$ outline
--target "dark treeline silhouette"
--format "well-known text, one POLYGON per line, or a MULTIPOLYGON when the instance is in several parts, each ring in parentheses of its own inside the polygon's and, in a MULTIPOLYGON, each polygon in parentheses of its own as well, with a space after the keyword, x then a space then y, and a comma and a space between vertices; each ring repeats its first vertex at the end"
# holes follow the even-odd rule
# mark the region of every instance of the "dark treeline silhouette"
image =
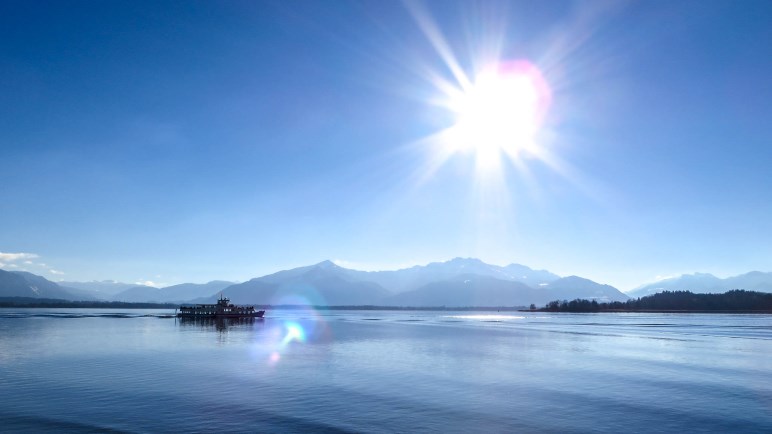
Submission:
POLYGON ((592 312, 615 311, 686 311, 709 312, 772 312, 772 293, 768 293, 740 290, 732 290, 722 294, 697 294, 686 291, 667 291, 622 302, 599 303, 594 300, 552 301, 538 311, 561 312, 592 312))
MULTIPOLYGON (((111 308, 134 309, 177 309, 181 304, 169 303, 126 302, 110 301, 72 301, 57 299, 22 297, 0 297, 0 307, 31 308, 111 308)), ((521 311, 526 306, 490 306, 486 307, 472 306, 457 307, 449 306, 422 307, 400 306, 352 305, 330 306, 326 305, 254 305, 258 309, 317 310, 386 310, 409 311, 521 311)))
MULTIPOLYGON (((601 304, 594 300, 577 299, 570 301, 565 300, 561 301, 557 300, 548 303, 543 310, 555 312, 597 312, 601 310, 601 304)), ((607 307, 609 303, 603 303, 603 305, 607 307)))
POLYGON ((171 303, 140 303, 109 301, 71 301, 59 299, 36 298, 26 297, 0 297, 0 307, 29 308, 110 308, 133 309, 176 309, 179 305, 171 303))

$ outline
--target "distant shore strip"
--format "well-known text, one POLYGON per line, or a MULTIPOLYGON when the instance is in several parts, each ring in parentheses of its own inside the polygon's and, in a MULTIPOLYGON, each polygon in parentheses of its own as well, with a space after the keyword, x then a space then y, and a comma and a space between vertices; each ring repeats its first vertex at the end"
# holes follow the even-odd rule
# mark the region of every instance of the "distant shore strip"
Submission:
MULTIPOLYGON (((622 302, 598 302, 594 300, 577 299, 572 301, 564 300, 557 300, 547 303, 543 308, 537 308, 533 303, 530 307, 522 306, 388 306, 364 305, 255 305, 261 309, 308 310, 355 310, 418 311, 496 311, 591 313, 711 313, 738 314, 772 314, 772 293, 740 290, 732 290, 722 294, 700 294, 687 291, 667 291, 622 302)), ((56 299, 45 299, 25 297, 0 297, 0 307, 7 308, 90 308, 113 309, 177 309, 181 305, 174 303, 142 303, 109 301, 72 301, 56 299)))

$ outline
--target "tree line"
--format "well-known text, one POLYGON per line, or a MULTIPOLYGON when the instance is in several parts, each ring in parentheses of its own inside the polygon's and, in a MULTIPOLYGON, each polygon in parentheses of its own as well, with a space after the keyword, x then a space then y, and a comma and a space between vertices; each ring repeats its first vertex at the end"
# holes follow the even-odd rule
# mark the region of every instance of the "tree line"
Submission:
POLYGON ((170 303, 141 303, 110 301, 73 301, 58 299, 23 297, 0 297, 0 307, 7 308, 108 308, 135 309, 174 309, 178 307, 178 304, 170 303))
POLYGON ((599 302, 592 300, 577 299, 572 301, 564 300, 557 300, 549 302, 544 308, 537 310, 552 312, 593 312, 616 311, 702 311, 706 312, 721 311, 750 312, 772 312, 772 293, 767 293, 742 290, 732 290, 722 294, 698 294, 687 291, 667 291, 622 302, 599 302))

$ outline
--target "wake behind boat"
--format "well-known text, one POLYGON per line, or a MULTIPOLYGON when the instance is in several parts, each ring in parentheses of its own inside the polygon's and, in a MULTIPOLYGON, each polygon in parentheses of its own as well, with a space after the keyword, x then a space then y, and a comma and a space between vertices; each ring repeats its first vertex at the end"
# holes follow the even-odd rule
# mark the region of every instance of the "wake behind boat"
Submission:
POLYGON ((242 306, 231 304, 229 299, 222 296, 222 293, 220 298, 216 304, 199 304, 188 306, 180 306, 177 316, 185 318, 262 318, 265 312, 264 310, 255 310, 254 306, 242 306))

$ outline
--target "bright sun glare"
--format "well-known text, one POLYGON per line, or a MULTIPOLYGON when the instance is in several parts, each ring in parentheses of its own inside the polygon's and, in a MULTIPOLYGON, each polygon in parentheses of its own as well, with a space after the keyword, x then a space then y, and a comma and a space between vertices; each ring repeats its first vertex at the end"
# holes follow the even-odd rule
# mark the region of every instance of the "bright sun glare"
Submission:
POLYGON ((535 137, 550 99, 550 93, 545 81, 536 67, 525 61, 517 61, 502 64, 482 70, 465 88, 459 89, 450 96, 448 107, 455 114, 456 123, 449 131, 450 145, 459 150, 471 150, 480 166, 485 167, 498 164, 503 153, 514 159, 523 151, 534 151, 535 137))

